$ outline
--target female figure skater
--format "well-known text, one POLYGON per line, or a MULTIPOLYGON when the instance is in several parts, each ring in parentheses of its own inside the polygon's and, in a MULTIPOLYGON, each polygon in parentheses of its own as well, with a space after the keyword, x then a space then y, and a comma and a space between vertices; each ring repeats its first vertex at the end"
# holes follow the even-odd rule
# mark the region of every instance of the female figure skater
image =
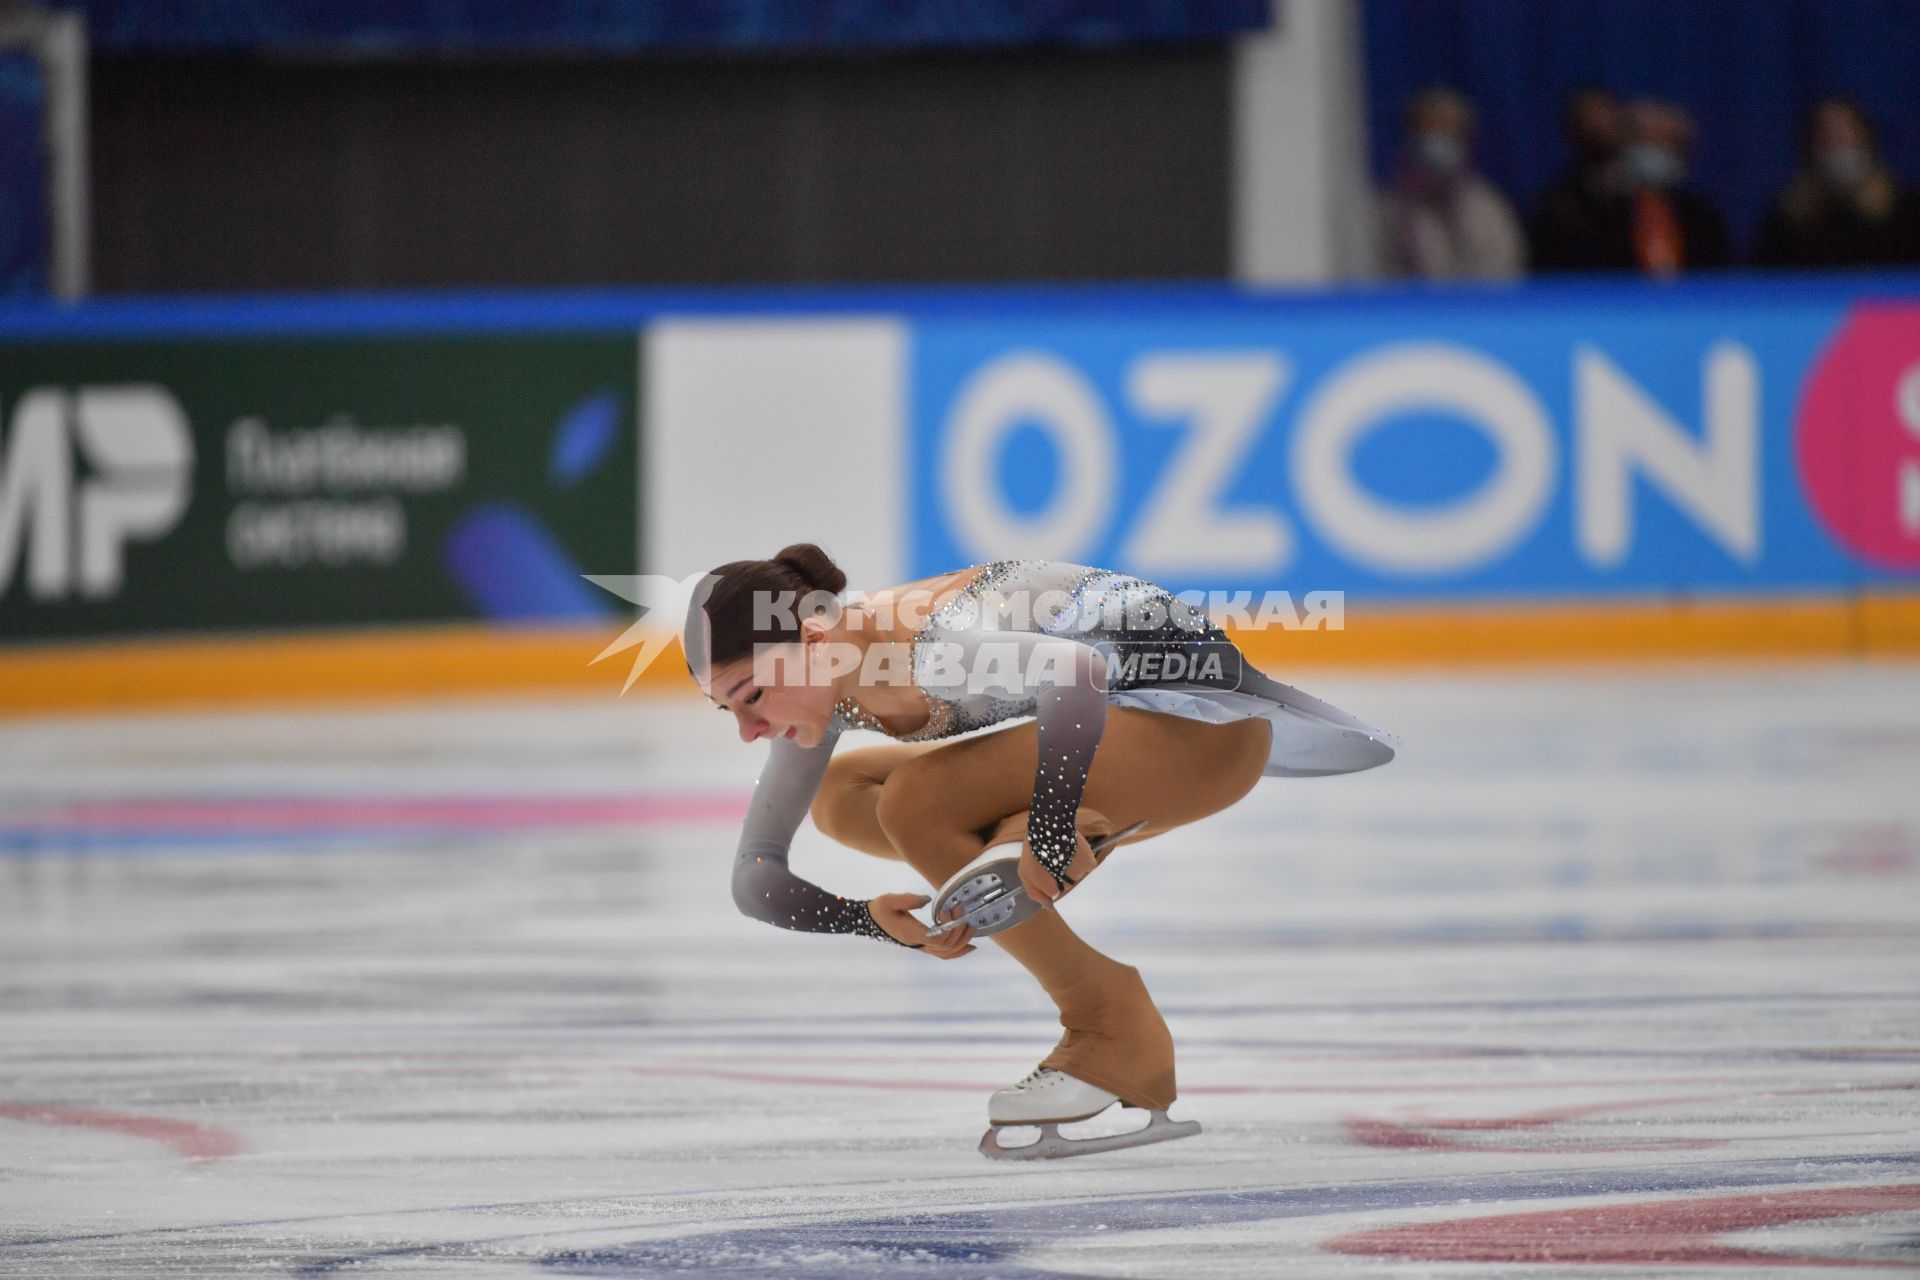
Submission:
POLYGON ((929 895, 891 892, 868 901, 832 895, 788 870, 788 845, 805 815, 837 842, 906 864, 940 887, 996 846, 1018 844, 1020 885, 1038 910, 991 938, 1037 978, 1057 1005, 1065 1035, 1029 1076, 992 1096, 983 1151, 996 1157, 1073 1155, 1191 1135, 1199 1126, 1166 1119, 1176 1093, 1173 1040, 1137 969, 1102 954, 1075 934, 1054 907, 1116 845, 1150 838, 1229 807, 1263 776, 1311 776, 1371 769, 1395 754, 1387 734, 1257 671, 1205 615, 1143 579, 1062 561, 997 561, 839 602, 847 578, 818 546, 798 543, 770 559, 729 562, 705 576, 681 635, 692 674, 708 699, 736 718, 742 740, 772 742, 737 849, 732 892, 742 912, 788 929, 862 935, 950 960, 975 950, 964 919, 933 931, 912 914, 929 895), (1097 1114, 1116 1102, 1151 1112, 1147 1128, 1109 1138, 1068 1140, 1056 1125, 1097 1114), (893 742, 833 756, 839 735, 853 727, 878 731, 893 742), (1041 1125, 1040 1142, 1003 1149, 993 1130, 1002 1125, 1041 1125), (954 735, 1029 716, 1033 721, 949 743, 954 735))

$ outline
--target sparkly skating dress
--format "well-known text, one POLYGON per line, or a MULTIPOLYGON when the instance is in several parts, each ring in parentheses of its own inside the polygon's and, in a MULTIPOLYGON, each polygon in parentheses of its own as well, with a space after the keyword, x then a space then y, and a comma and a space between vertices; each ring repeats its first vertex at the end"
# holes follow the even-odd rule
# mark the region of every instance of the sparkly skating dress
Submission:
MULTIPOLYGON (((1266 776, 1319 776, 1367 770, 1393 759, 1396 743, 1390 735, 1256 670, 1206 616, 1151 581, 1062 561, 1013 560, 988 563, 970 583, 934 609, 911 645, 911 675, 928 700, 929 721, 900 742, 938 740, 1031 715, 1038 721, 1038 761, 1027 837, 1038 859, 1058 880, 1076 850, 1074 820, 1109 705, 1125 706, 1215 723, 1259 716, 1273 727, 1266 776)), ((834 895, 789 870, 788 846, 815 797, 840 734, 850 728, 885 729, 856 703, 842 701, 820 743, 810 748, 775 739, 754 794, 736 854, 732 893, 743 913, 785 928, 816 932, 855 933, 891 942, 861 900, 834 895)))

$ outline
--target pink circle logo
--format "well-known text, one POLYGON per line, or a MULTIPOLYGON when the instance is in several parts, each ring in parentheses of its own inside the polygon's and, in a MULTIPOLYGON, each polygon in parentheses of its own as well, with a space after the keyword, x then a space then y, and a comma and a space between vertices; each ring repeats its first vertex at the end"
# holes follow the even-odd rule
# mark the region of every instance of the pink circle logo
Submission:
POLYGON ((1796 422, 1796 459, 1801 480, 1817 518, 1834 538, 1866 562, 1885 569, 1920 570, 1920 306, 1883 305, 1855 308, 1818 360, 1803 389, 1796 422))

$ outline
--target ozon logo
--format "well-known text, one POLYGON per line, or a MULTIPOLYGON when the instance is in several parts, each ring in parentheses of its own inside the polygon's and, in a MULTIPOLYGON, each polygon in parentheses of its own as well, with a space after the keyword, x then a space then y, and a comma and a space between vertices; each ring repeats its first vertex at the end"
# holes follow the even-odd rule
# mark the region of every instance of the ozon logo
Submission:
POLYGON ((158 538, 177 525, 190 500, 193 451, 189 422, 177 400, 166 389, 152 384, 30 389, 13 407, 0 453, 0 599, 8 595, 23 561, 28 592, 37 599, 110 598, 122 587, 126 544, 158 538))
MULTIPOLYGON (((1536 392, 1514 369, 1470 347, 1446 342, 1406 342, 1364 349, 1319 379, 1292 415, 1288 469, 1296 510, 1327 545, 1353 563, 1383 574, 1413 577, 1463 574, 1497 561, 1531 535, 1550 511, 1563 472, 1560 438, 1536 392), (1432 507, 1410 507, 1368 490, 1352 461, 1364 439, 1400 413, 1444 411, 1483 436, 1495 455, 1491 475, 1473 491, 1432 507)), ((1758 441, 1760 376, 1752 352, 1735 341, 1709 343, 1700 359, 1700 430, 1674 418, 1597 345, 1576 342, 1570 354, 1573 534, 1580 556, 1594 570, 1615 570, 1633 551, 1637 491, 1658 492, 1738 564, 1752 564, 1760 553, 1758 441)), ((1079 368, 1051 352, 1025 349, 983 363, 957 392, 940 439, 939 493, 960 545, 983 559, 1014 555, 1076 560, 1105 536, 1114 518, 1123 445, 1100 393, 1079 368), (996 463, 1011 434, 1038 428, 1061 460, 1060 479, 1042 510, 1017 512, 1004 500, 996 463)), ((1139 425, 1183 432, 1123 535, 1116 557, 1146 572, 1198 569, 1262 572, 1286 568, 1297 555, 1298 534, 1289 512, 1224 496, 1245 475, 1245 459, 1290 396, 1295 367, 1282 350, 1142 351, 1124 366, 1120 397, 1139 425)))
POLYGON ((1880 568, 1908 573, 1920 570, 1920 307, 1888 305, 1858 308, 1826 349, 1806 382, 1796 420, 1796 445, 1800 474, 1814 510, 1829 533, 1865 561, 1880 568))

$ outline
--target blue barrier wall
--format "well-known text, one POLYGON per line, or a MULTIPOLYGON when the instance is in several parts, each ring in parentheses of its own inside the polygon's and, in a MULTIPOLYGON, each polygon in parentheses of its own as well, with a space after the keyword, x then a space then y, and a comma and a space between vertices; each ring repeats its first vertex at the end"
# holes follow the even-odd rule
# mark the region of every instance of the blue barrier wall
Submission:
POLYGON ((1119 566, 1182 586, 1343 590, 1359 598, 1802 591, 1909 580, 1920 570, 1920 306, 1868 304, 1844 291, 1685 289, 1437 297, 1385 296, 1343 307, 1273 306, 1225 312, 1175 303, 1090 316, 926 316, 914 327, 912 569, 922 572, 1000 554, 1044 555, 1119 566))
POLYGON ((667 320, 784 318, 804 331, 813 318, 884 317, 904 336, 897 381, 877 402, 896 405, 882 431, 901 442, 899 473, 859 478, 900 495, 901 525, 874 532, 901 544, 900 567, 915 576, 1001 556, 1048 556, 1125 568, 1182 588, 1341 590, 1358 599, 1550 598, 1825 593, 1920 584, 1920 276, 1752 279, 1655 287, 1632 283, 1441 291, 1408 289, 1292 294, 1197 288, 801 290, 106 302, 80 307, 0 306, 0 345, 23 346, 188 337, 642 332, 667 320))

